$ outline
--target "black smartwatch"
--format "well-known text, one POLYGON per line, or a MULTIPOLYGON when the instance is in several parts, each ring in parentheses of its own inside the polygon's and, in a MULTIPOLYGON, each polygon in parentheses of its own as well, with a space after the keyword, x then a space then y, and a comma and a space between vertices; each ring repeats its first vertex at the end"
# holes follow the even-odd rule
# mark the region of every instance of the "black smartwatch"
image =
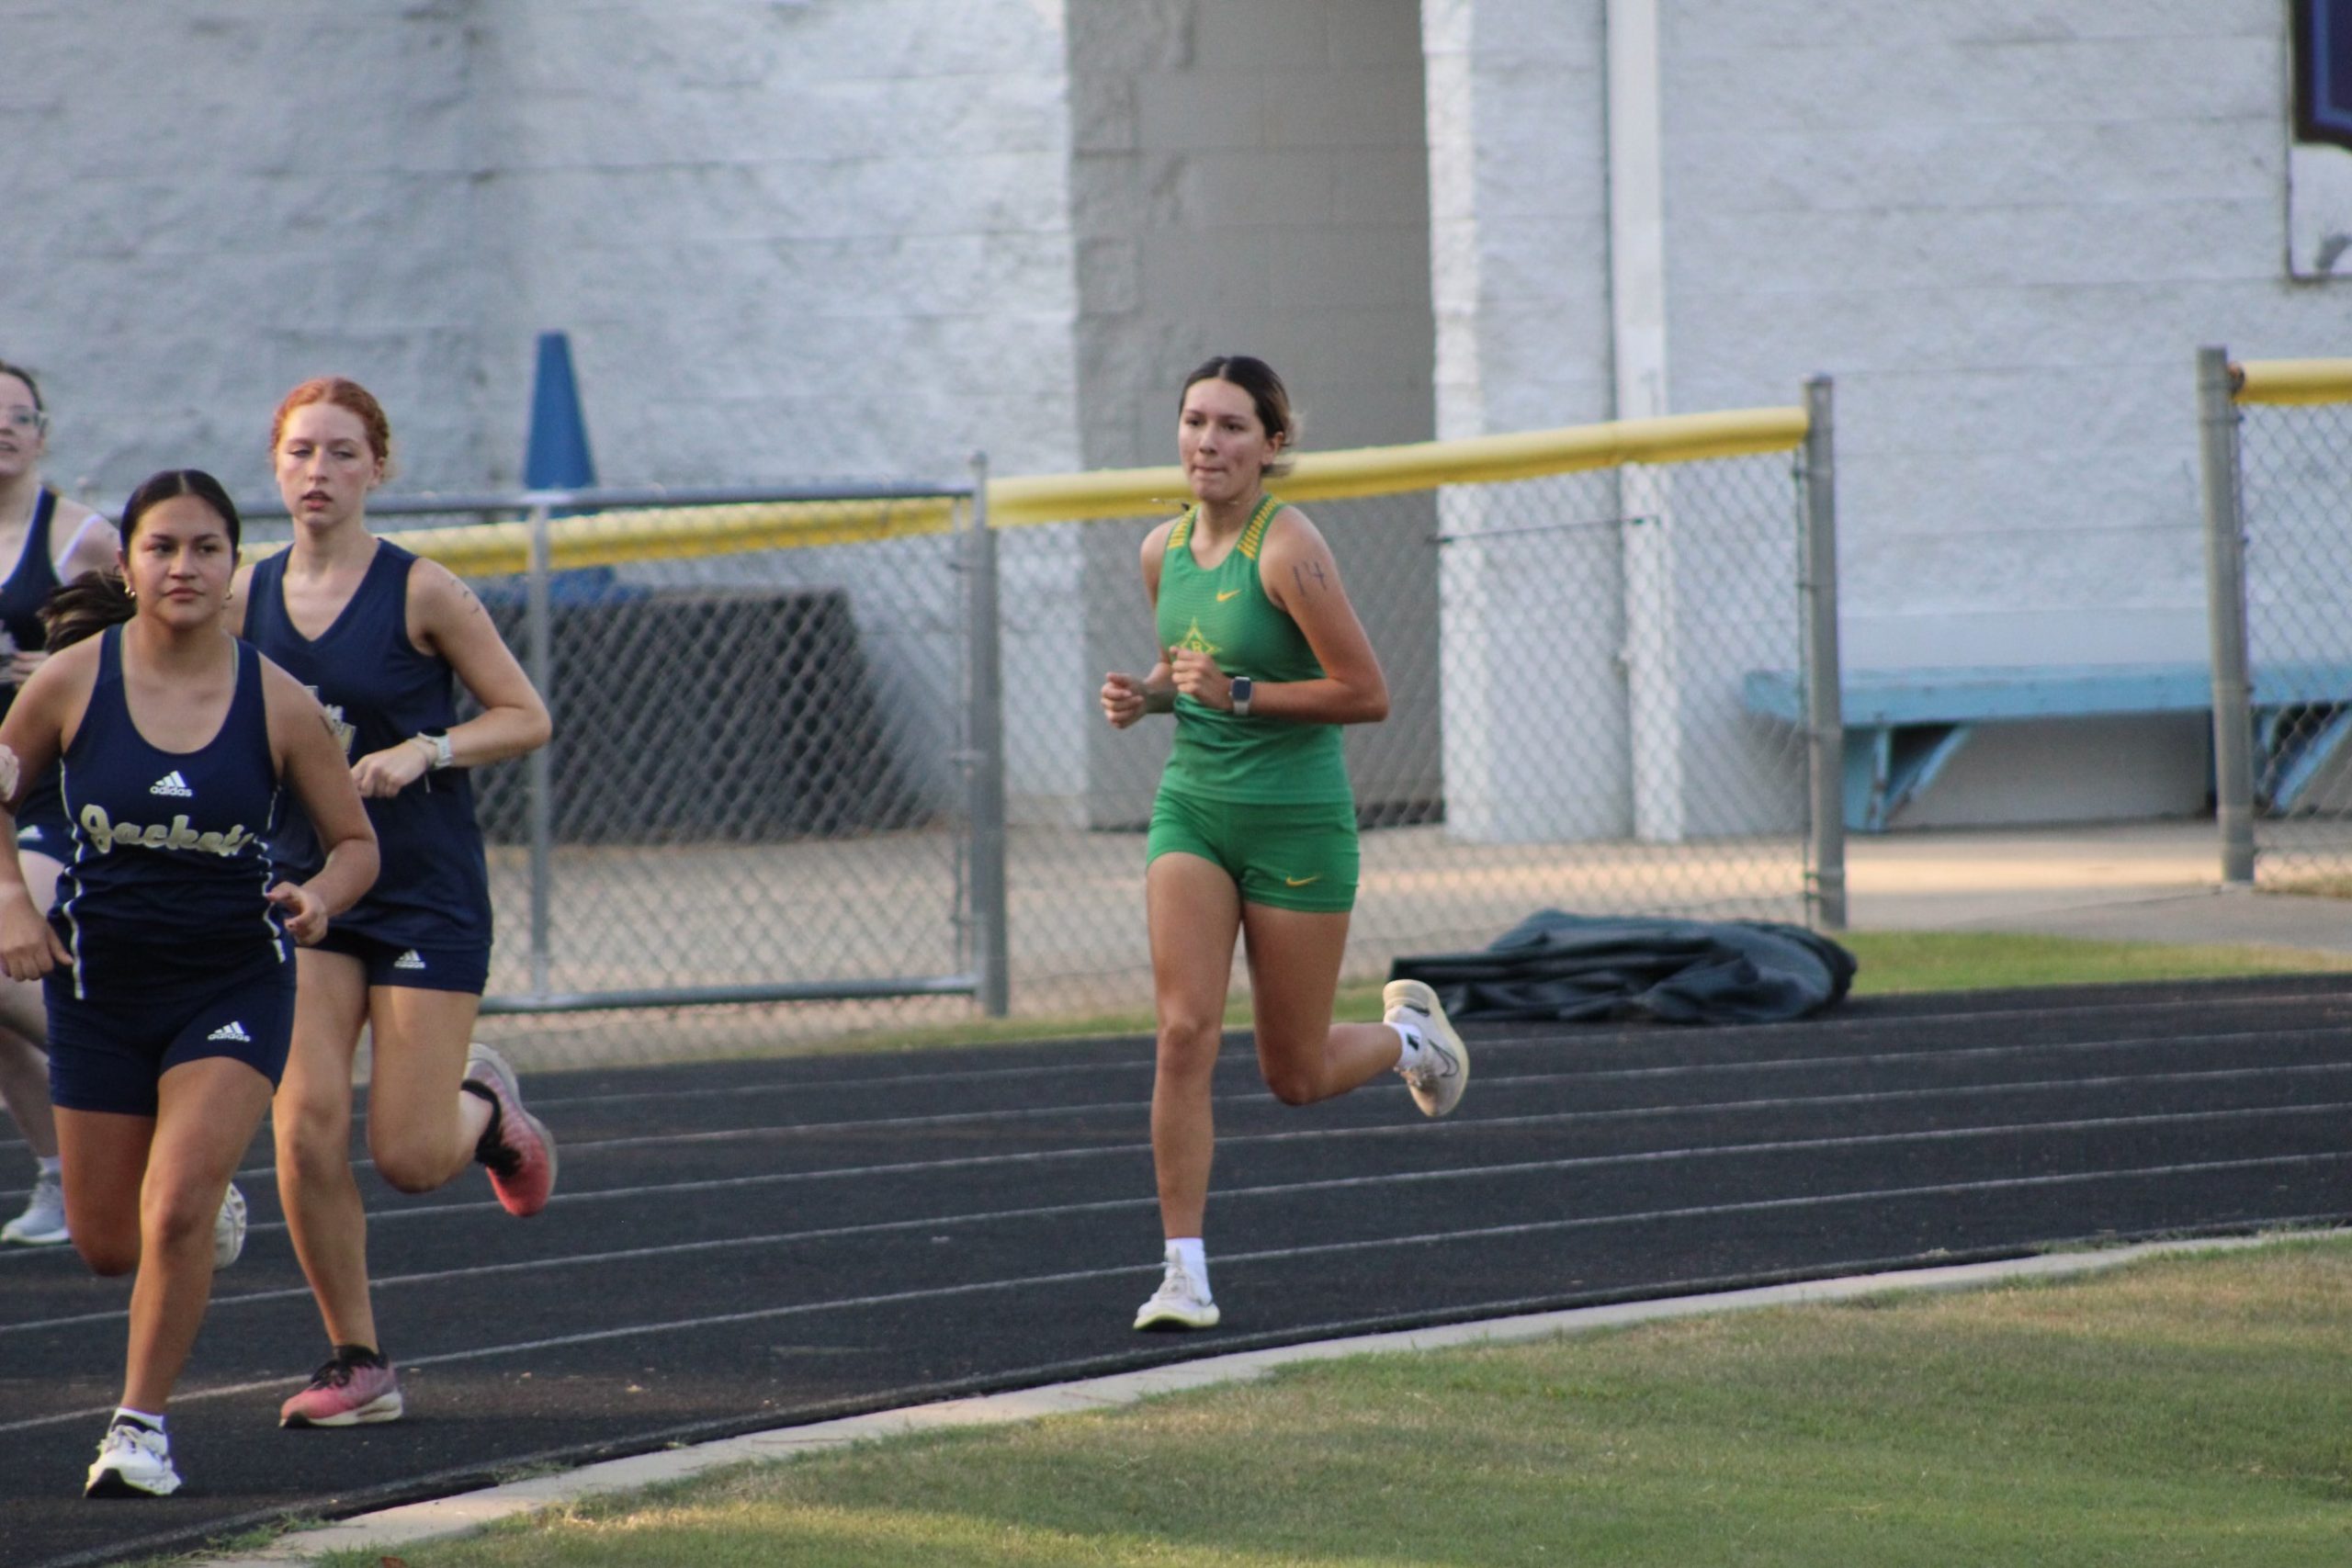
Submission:
POLYGON ((1253 683, 1251 678, 1246 675, 1235 675, 1230 678, 1230 697, 1232 713, 1238 716, 1249 716, 1253 691, 1253 683))

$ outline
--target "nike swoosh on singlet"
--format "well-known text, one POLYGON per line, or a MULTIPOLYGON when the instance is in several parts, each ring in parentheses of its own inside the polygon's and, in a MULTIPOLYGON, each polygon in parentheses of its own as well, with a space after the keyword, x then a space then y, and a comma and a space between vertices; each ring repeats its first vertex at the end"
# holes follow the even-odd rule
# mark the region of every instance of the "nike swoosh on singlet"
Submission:
POLYGON ((1238 589, 1228 591, 1219 591, 1216 595, 1217 602, 1222 603, 1227 601, 1244 591, 1238 589))

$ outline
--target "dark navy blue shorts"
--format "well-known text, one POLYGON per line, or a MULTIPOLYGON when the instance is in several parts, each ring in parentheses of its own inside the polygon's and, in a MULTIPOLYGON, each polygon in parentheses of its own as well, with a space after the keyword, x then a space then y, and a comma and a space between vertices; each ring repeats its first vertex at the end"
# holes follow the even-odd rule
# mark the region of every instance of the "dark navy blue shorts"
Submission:
POLYGON ((297 986, 295 965, 289 961, 247 974, 203 994, 143 992, 121 998, 75 998, 70 971, 60 969, 45 979, 51 1090, 54 1104, 68 1110, 153 1116, 158 1109, 157 1084, 164 1072, 184 1062, 222 1055, 243 1062, 277 1086, 289 1051, 297 986))
POLYGON ((399 987, 482 995, 486 987, 490 961, 490 942, 422 945, 405 945, 357 932, 341 931, 331 923, 326 936, 314 947, 316 951, 341 953, 359 959, 365 967, 368 987, 399 987))

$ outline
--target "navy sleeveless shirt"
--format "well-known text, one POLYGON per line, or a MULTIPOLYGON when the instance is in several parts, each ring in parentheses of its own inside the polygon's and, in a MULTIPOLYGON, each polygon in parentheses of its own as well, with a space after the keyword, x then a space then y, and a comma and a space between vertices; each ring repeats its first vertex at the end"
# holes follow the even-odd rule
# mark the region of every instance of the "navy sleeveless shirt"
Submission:
MULTIPOLYGON (((0 625, 19 650, 36 651, 46 649, 47 630, 38 612, 59 584, 50 531, 59 495, 46 485, 39 493, 18 558, 6 580, 0 581, 0 625)), ((61 859, 66 854, 65 825, 52 769, 33 780, 17 813, 19 847, 61 859)), ((13 705, 17 687, 0 683, 0 716, 13 705)))
POLYGON ((169 752, 149 744, 130 717, 122 668, 122 627, 104 631, 98 671, 84 717, 61 761, 61 785, 71 825, 72 847, 51 919, 73 953, 73 994, 118 999, 189 990, 202 992, 291 961, 293 946, 266 890, 280 879, 267 848, 282 796, 269 739, 260 655, 239 642, 234 695, 214 739, 195 752, 169 752))
MULTIPOLYGON (((257 562, 249 580, 244 637, 317 694, 344 743, 347 761, 396 745, 423 731, 446 731, 456 721, 455 676, 447 661, 417 649, 407 631, 407 588, 414 554, 380 539, 363 580, 334 621, 315 640, 301 635, 287 613, 283 588, 288 551, 257 562)), ((424 774, 396 795, 364 802, 379 840, 381 871, 359 904, 335 919, 334 929, 401 947, 485 944, 491 941, 492 919, 485 858, 468 773, 454 769, 424 774)), ((298 807, 290 809, 275 848, 280 862, 300 876, 312 875, 322 858, 314 835, 298 807)))

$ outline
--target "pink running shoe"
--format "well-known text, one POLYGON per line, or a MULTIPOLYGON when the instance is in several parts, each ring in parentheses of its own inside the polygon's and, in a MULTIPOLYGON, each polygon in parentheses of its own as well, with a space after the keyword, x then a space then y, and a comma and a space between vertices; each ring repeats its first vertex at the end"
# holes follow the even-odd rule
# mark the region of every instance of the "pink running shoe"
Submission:
POLYGON ((334 1354, 314 1372, 308 1386, 281 1405, 281 1427, 334 1427, 393 1421, 403 1414, 403 1403, 393 1368, 379 1353, 359 1346, 337 1346, 334 1354))
POLYGON ((477 1146, 474 1158, 487 1168, 496 1195, 509 1213, 519 1217, 535 1214, 546 1206, 556 1182, 558 1161, 554 1139, 542 1123, 523 1108, 514 1072, 499 1054, 483 1044, 471 1044, 464 1083, 491 1098, 494 1112, 477 1146))

